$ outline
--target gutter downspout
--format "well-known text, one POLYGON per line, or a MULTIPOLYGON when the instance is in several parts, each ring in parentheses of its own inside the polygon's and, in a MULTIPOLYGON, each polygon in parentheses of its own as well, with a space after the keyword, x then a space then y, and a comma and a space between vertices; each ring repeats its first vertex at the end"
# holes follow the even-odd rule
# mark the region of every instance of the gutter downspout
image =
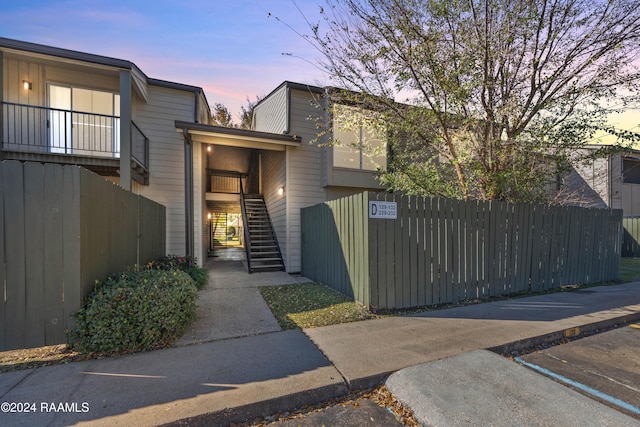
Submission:
POLYGON ((198 121, 199 117, 198 112, 199 108, 199 94, 198 92, 194 92, 194 123, 199 123, 198 121))
POLYGON ((193 153, 192 142, 186 128, 183 128, 184 148, 184 154, 185 186, 185 256, 194 256, 193 237, 193 225, 194 223, 193 210, 193 153))
POLYGON ((282 132, 285 134, 290 134, 291 118, 291 89, 287 84, 286 91, 286 101, 285 105, 287 110, 286 113, 286 126, 284 131, 282 132))

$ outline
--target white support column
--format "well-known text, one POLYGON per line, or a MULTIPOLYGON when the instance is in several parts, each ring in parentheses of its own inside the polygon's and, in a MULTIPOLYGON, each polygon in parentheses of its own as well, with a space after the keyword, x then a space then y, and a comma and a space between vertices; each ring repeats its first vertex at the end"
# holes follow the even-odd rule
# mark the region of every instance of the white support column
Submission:
POLYGON ((121 70, 119 75, 120 89, 120 186, 126 190, 131 191, 132 185, 132 172, 131 167, 132 143, 131 139, 132 131, 132 89, 131 72, 128 70, 121 70))

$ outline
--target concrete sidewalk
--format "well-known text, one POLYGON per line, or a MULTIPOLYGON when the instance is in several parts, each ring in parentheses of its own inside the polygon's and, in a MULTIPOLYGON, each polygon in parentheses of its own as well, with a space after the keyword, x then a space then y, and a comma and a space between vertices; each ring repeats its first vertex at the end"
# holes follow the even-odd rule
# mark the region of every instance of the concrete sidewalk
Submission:
MULTIPOLYGON (((390 373, 412 366, 468 352, 522 341, 537 342, 576 327, 587 329, 640 319, 640 283, 635 283, 462 307, 414 316, 388 318, 300 331, 280 331, 258 304, 230 307, 221 318, 214 319, 217 309, 202 306, 200 310, 210 310, 209 330, 201 324, 189 331, 191 337, 182 346, 151 352, 0 374, 0 402, 35 403, 33 413, 0 413, 0 425, 156 425, 170 423, 189 425, 224 425, 344 395, 351 389, 365 388, 384 380, 390 373), (228 318, 239 310, 252 314, 268 327, 243 326, 244 319, 232 327, 221 323, 237 321, 228 318), (218 336, 211 329, 227 328, 228 333, 218 336), (241 337, 232 339, 234 329, 241 337)), ((246 304, 243 298, 229 298, 228 291, 233 288, 245 291, 284 280, 300 281, 305 280, 278 272, 269 277, 237 271, 221 283, 222 272, 213 274, 210 292, 219 291, 212 300, 215 304, 246 304)))
POLYGON ((403 317, 393 317, 305 330, 306 334, 340 372, 352 388, 367 388, 382 381, 391 373, 404 368, 480 349, 502 347, 506 351, 529 347, 544 340, 561 338, 568 329, 579 328, 582 332, 640 319, 640 282, 592 288, 570 292, 566 292, 452 308, 403 317))

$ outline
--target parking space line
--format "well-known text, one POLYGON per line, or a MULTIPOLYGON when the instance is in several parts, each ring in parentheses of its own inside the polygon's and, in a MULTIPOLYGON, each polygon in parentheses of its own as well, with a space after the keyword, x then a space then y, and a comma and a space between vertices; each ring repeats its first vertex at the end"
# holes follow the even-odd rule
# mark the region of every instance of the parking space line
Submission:
POLYGON ((577 388, 598 398, 636 414, 640 414, 640 408, 592 388, 588 386, 568 378, 537 365, 525 361, 519 357, 515 357, 514 360, 519 363, 543 374, 551 377, 559 381, 577 388))

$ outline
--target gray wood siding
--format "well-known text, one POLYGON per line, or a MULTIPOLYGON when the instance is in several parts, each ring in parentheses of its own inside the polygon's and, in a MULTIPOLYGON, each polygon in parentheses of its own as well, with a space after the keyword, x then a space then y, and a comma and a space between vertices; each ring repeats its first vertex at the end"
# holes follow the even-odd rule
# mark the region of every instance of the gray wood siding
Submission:
POLYGON ((8 102, 33 105, 41 106, 45 106, 45 84, 44 65, 9 58, 4 54, 3 65, 3 80, 4 96, 3 101, 8 102), (23 79, 32 83, 32 90, 23 90, 23 79))
POLYGON ((289 250, 287 256, 287 271, 296 272, 301 271, 301 228, 300 209, 326 201, 325 191, 321 183, 320 158, 320 149, 317 144, 311 143, 317 135, 316 121, 307 119, 319 111, 313 104, 314 100, 308 92, 291 90, 291 133, 301 137, 302 141, 299 147, 287 147, 287 215, 288 219, 287 232, 287 246, 289 250))
POLYGON ((278 241, 285 263, 285 268, 290 271, 287 259, 288 250, 286 237, 287 233, 286 201, 288 194, 288 189, 286 185, 285 165, 286 161, 286 156, 284 152, 268 151, 262 151, 262 180, 263 194, 278 241), (285 194, 281 196, 277 194, 277 188, 285 184, 285 194))
POLYGON ((285 84, 264 100, 254 109, 254 121, 253 126, 254 130, 281 134, 287 129, 288 112, 287 114, 287 89, 285 84))
MULTIPOLYGON (((140 103, 136 108, 137 114, 136 123, 149 139, 149 152, 150 173, 149 186, 139 186, 139 193, 165 206, 167 218, 166 243, 167 254, 185 255, 184 168, 184 146, 182 137, 175 129, 175 120, 193 121, 195 99, 192 92, 187 92, 158 86, 149 85, 149 100, 147 104, 140 103)), ((194 163, 194 172, 197 167, 194 163)), ((194 181, 194 187, 198 180, 194 181)))
MULTIPOLYGON (((573 163, 574 171, 566 178, 559 197, 561 203, 577 206, 603 208, 607 207, 614 208, 622 208, 622 191, 621 187, 622 177, 620 156, 615 156, 611 159, 600 158, 586 163, 577 161, 573 163)), ((575 155, 584 155, 588 153, 589 149, 576 150, 575 155)))

